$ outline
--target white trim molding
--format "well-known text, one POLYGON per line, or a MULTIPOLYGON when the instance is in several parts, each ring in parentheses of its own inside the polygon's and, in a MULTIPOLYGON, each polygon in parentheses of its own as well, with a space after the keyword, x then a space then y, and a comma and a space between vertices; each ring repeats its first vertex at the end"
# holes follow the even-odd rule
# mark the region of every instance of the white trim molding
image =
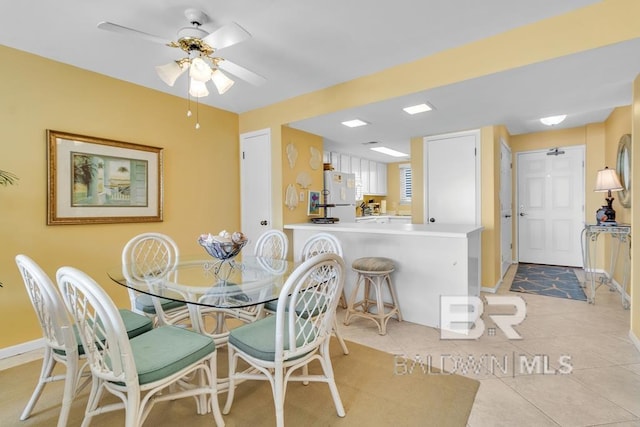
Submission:
POLYGON ((15 356, 35 350, 41 349, 45 347, 44 338, 40 338, 35 340, 12 346, 0 349, 0 360, 15 356))

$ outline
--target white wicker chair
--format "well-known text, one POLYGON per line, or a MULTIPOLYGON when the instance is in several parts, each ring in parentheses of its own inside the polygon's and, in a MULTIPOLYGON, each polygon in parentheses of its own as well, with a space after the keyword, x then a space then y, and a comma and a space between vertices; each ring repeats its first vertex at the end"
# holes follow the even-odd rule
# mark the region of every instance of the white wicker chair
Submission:
MULTIPOLYGON (((343 253, 342 246, 338 238, 331 234, 330 233, 320 232, 308 238, 305 242, 301 251, 301 259, 306 260, 319 254, 328 253, 335 253, 342 257, 343 257, 343 253)), ((348 354, 349 352, 345 342, 339 333, 336 318, 334 326, 334 333, 342 348, 344 354, 348 354)), ((344 308, 346 308, 346 298, 343 291, 341 291, 339 304, 344 308)))
POLYGON ((288 239, 285 233, 276 229, 272 229, 263 233, 257 240, 254 250, 254 255, 262 257, 278 259, 285 259, 288 251, 288 239))
POLYGON ((154 232, 138 234, 127 242, 122 251, 122 272, 128 284, 128 289, 132 310, 152 317, 157 325, 180 324, 191 324, 189 311, 184 302, 173 300, 169 298, 161 298, 151 295, 158 293, 158 289, 150 289, 150 287, 161 287, 165 280, 177 280, 177 274, 176 266, 179 260, 179 252, 177 244, 169 236, 154 232), (151 294, 139 293, 136 289, 148 289, 151 294))
POLYGON ((125 427, 142 426, 155 402, 171 400, 186 397, 196 397, 198 415, 211 411, 217 426, 224 426, 217 399, 216 348, 212 339, 192 331, 171 325, 158 327, 129 340, 124 329, 124 325, 113 302, 103 289, 90 277, 81 271, 71 267, 61 267, 56 274, 58 285, 68 310, 72 315, 78 328, 80 337, 86 352, 93 379, 83 425, 88 425, 94 416, 106 412, 125 409, 125 427), (101 406, 102 395, 106 391, 119 398, 121 403, 106 402, 101 406))
MULTIPOLYGON (((58 420, 58 426, 66 426, 72 401, 76 395, 90 380, 89 371, 85 372, 88 380, 80 383, 87 364, 84 349, 76 337, 77 332, 62 299, 55 285, 37 263, 26 255, 20 254, 14 258, 21 274, 28 294, 38 318, 43 334, 45 344, 43 362, 39 379, 33 394, 21 414, 20 419, 25 420, 29 417, 46 384, 61 380, 65 381, 60 414, 58 420), (53 375, 54 366, 59 363, 65 364, 66 370, 65 374, 53 375)), ((152 321, 145 316, 139 315, 128 310, 120 310, 120 314, 125 324, 126 334, 130 338, 152 330, 152 321)))
POLYGON ((234 399, 236 383, 243 380, 266 380, 270 382, 274 397, 277 426, 284 427, 284 405, 286 385, 288 381, 315 382, 323 382, 328 384, 338 416, 344 417, 345 413, 335 381, 329 353, 329 345, 335 318, 335 312, 344 283, 344 263, 341 257, 331 252, 312 257, 299 266, 287 280, 281 291, 275 315, 266 317, 253 323, 244 325, 232 330, 229 336, 228 346, 229 360, 229 390, 223 413, 229 413, 234 399), (308 375, 307 365, 314 360, 318 360, 322 368, 322 374, 308 375), (257 371, 236 372, 240 358, 257 371))

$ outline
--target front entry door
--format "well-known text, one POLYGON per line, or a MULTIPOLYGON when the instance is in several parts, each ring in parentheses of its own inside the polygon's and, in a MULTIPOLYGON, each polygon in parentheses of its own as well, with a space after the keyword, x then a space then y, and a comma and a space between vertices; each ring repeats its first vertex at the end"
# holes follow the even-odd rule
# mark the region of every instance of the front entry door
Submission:
POLYGON ((581 235, 584 219, 584 145, 546 151, 524 152, 518 154, 517 164, 518 190, 518 254, 519 262, 570 266, 582 266, 581 235))
POLYGON ((271 197, 271 156, 270 129, 260 130, 240 135, 241 155, 241 225, 243 233, 248 237, 249 241, 244 249, 245 253, 253 253, 255 243, 260 235, 265 231, 272 228, 271 197))

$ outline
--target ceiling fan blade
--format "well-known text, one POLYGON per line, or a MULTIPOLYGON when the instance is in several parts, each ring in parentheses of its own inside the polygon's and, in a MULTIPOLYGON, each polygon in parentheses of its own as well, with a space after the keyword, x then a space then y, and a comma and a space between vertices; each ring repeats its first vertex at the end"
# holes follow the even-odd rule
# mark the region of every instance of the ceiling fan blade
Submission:
POLYGON ((255 73, 245 68, 223 58, 219 58, 217 62, 217 66, 222 70, 234 75, 239 78, 252 84, 256 86, 260 86, 266 82, 266 78, 255 73))
POLYGON ((109 22, 104 21, 97 24, 97 28, 125 35, 129 35, 142 38, 155 43, 168 44, 172 41, 164 39, 160 37, 137 30, 133 29, 109 22))
POLYGON ((251 34, 248 32, 237 23, 233 22, 222 27, 203 38, 203 42, 217 50, 236 44, 245 40, 251 38, 251 34))

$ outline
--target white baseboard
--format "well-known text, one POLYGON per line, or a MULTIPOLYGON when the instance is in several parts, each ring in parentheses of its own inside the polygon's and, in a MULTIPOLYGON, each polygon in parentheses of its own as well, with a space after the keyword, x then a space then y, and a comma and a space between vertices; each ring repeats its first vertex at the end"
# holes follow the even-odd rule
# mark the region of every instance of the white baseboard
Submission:
POLYGON ((15 356, 21 354, 42 348, 44 347, 44 339, 40 338, 35 340, 13 346, 0 349, 0 360, 15 356))
MULTIPOLYGON (((503 282, 504 277, 500 278, 497 283, 492 287, 481 286, 481 291, 483 292, 495 294, 497 292, 504 282, 504 280, 503 282)), ((517 264, 517 262, 512 260, 512 264, 517 264)))
MULTIPOLYGON (((585 270, 585 292, 588 288, 589 282, 587 281, 586 274, 588 272, 592 272, 597 274, 601 274, 605 276, 611 280, 611 284, 615 287, 617 292, 622 295, 624 293, 624 298, 626 302, 630 305, 631 301, 630 300, 630 295, 623 291, 622 286, 613 278, 610 275, 606 270, 602 269, 595 269, 585 270)), ((598 283, 595 284, 598 286, 598 283)))
POLYGON ((640 352, 640 338, 638 338, 630 329, 629 333, 629 337, 632 342, 638 351, 640 352))
POLYGON ((501 279, 495 286, 496 287, 491 287, 493 288, 482 286, 481 288, 481 292, 491 293, 493 294, 497 293, 498 289, 499 289, 503 282, 501 279))

